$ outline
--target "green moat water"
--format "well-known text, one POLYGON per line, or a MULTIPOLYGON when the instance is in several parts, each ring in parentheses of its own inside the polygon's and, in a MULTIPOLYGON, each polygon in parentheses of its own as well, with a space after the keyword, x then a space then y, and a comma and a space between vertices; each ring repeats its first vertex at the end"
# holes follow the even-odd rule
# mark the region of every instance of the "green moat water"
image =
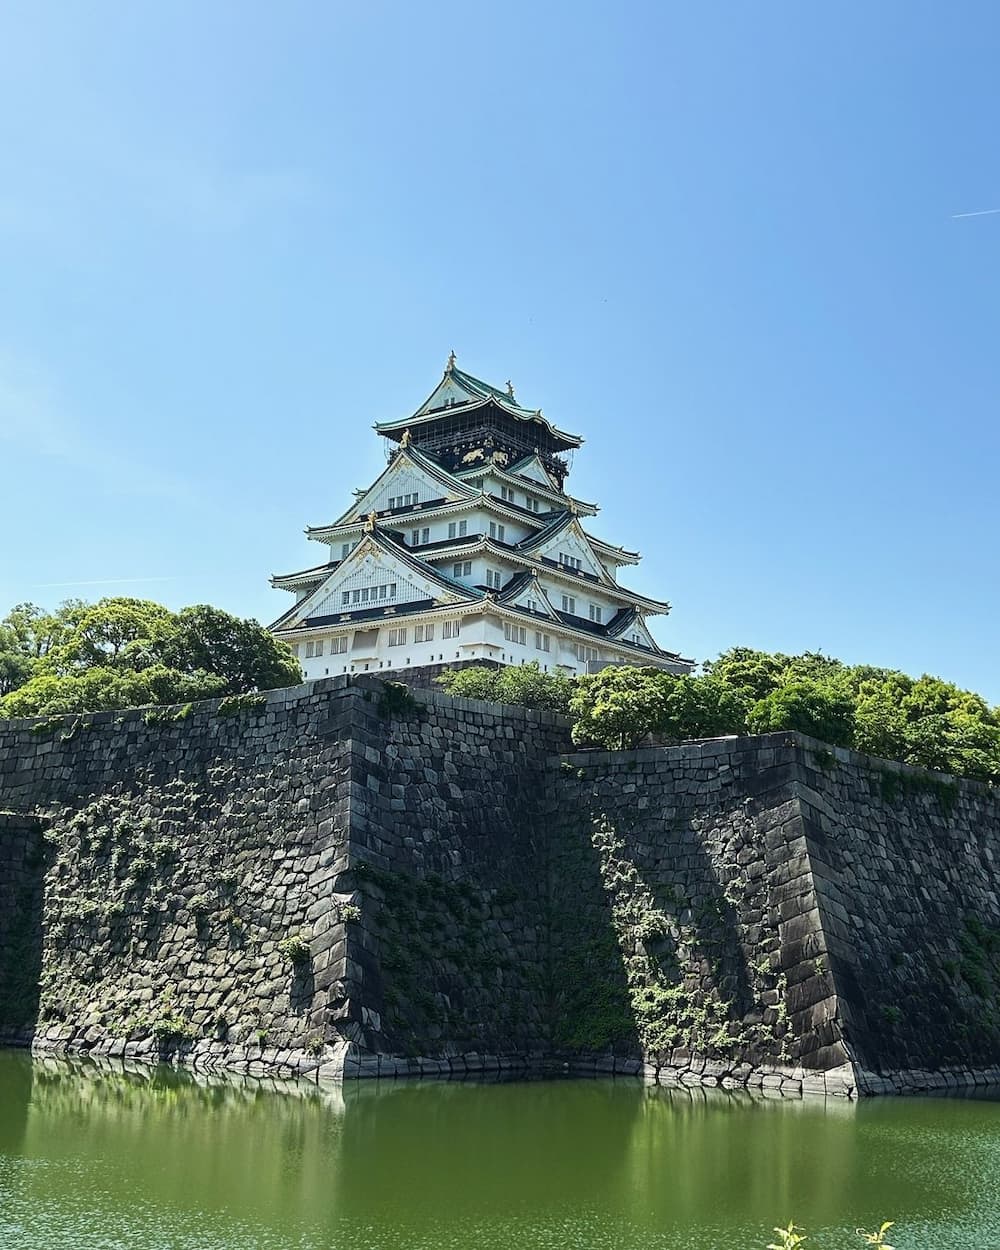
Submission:
POLYGON ((806 1250, 861 1246, 853 1229, 893 1217, 896 1250, 989 1250, 1000 1245, 1000 1102, 968 1099, 885 1099, 856 1105, 659 1090, 625 1082, 353 1085, 341 1091, 233 1080, 202 1082, 165 1068, 144 1075, 0 1052, 0 1246, 5 1250, 320 1250, 551 1248, 643 1250, 751 1250, 768 1242, 771 1224, 794 1217, 814 1234, 806 1250))

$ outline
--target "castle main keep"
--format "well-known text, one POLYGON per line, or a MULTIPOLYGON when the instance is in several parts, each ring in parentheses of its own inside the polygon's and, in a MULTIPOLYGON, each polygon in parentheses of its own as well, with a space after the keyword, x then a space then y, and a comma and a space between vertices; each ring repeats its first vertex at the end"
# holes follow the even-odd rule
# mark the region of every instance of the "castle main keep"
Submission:
POLYGON ((588 526, 598 507, 573 497, 566 488, 571 456, 583 441, 517 401, 510 383, 503 391, 459 369, 452 354, 439 384, 409 418, 375 424, 390 449, 386 469, 335 522, 306 529, 308 538, 329 548, 328 559, 315 567, 272 577, 272 585, 295 594, 297 602, 270 627, 291 646, 308 678, 456 665, 474 661, 507 666, 537 661, 542 670, 577 675, 617 663, 647 665, 682 674, 694 663, 659 647, 646 624, 648 616, 669 612, 669 605, 631 590, 619 581, 620 570, 637 564, 640 556, 595 536, 588 526))

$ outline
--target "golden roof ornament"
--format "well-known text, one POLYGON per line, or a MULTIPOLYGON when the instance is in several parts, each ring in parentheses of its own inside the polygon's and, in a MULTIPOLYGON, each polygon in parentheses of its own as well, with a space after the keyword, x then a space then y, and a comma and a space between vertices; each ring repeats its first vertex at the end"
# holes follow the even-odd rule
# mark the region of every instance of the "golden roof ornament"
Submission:
POLYGON ((405 429, 400 441, 400 447, 405 448, 410 447, 411 439, 410 429, 405 429))
POLYGON ((454 370, 456 362, 456 354, 454 350, 452 350, 449 355, 446 368, 446 372, 451 372, 454 370))
POLYGON ((376 527, 377 515, 373 509, 368 515, 366 519, 364 528, 366 533, 373 533, 376 527))
POLYGON ((508 396, 513 400, 515 399, 515 395, 513 386, 512 382, 509 378, 506 383, 506 387, 508 396))

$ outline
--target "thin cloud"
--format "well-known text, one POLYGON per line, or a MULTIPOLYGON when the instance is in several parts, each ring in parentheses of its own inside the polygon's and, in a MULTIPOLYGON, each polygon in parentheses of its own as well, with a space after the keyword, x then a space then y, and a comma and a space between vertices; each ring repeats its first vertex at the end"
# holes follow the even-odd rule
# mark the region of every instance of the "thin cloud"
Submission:
POLYGON ((952 214, 952 219, 956 219, 976 217, 991 215, 1000 214, 1000 208, 990 208, 992 209, 982 210, 952 214))

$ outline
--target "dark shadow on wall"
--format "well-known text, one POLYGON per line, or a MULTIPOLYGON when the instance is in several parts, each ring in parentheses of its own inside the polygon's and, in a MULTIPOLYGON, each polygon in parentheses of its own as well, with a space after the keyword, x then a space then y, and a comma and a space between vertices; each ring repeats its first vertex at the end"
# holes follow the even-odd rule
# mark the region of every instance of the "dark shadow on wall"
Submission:
POLYGON ((35 1030, 38 1014, 42 963, 45 866, 45 844, 39 822, 29 815, 0 812, 0 1037, 12 1044, 29 1044, 35 1030))
POLYGON ((649 803, 637 808, 635 787, 623 793, 624 777, 606 774, 561 781, 558 809, 566 814, 551 833, 551 972, 552 1032, 557 1049, 588 1052, 608 1051, 669 1064, 693 1055, 754 1063, 788 1060, 776 929, 768 934, 769 903, 764 841, 743 798, 705 810, 662 783, 638 784, 649 803))

